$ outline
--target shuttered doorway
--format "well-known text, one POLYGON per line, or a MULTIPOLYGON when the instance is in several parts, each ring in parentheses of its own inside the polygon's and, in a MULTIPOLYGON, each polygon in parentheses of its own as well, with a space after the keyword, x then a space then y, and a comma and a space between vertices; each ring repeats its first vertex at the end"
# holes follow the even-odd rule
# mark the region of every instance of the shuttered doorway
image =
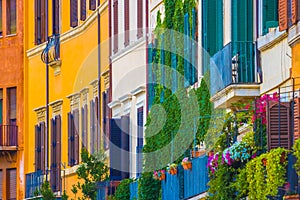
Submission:
POLYGON ((7 199, 10 200, 16 200, 16 169, 8 169, 7 172, 7 199))

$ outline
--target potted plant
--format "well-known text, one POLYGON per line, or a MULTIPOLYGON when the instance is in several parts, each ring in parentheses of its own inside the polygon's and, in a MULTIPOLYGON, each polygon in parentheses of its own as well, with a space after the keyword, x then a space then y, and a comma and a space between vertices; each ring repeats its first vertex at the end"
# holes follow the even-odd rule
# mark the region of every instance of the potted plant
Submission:
POLYGON ((199 145, 196 146, 196 147, 191 150, 191 157, 195 158, 198 157, 199 157, 205 154, 206 150, 205 152, 205 149, 203 149, 199 148, 199 145))
POLYGON ((153 176, 154 179, 159 180, 160 180, 160 181, 165 179, 165 170, 157 170, 159 171, 154 171, 153 176))
POLYGON ((167 169, 170 174, 173 175, 177 174, 177 164, 173 163, 171 165, 170 163, 167 169))
POLYGON ((181 163, 184 169, 186 170, 190 170, 192 167, 192 162, 190 161, 188 157, 185 157, 182 161, 181 163))

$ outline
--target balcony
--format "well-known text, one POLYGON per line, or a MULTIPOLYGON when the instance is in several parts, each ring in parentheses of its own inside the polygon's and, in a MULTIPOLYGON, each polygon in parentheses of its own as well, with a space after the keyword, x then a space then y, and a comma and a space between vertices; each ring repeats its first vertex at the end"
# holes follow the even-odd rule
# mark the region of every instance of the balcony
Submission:
POLYGON ((39 190, 43 182, 43 176, 42 171, 37 171, 32 173, 26 174, 26 190, 25 197, 26 199, 30 199, 35 197, 35 195, 34 193, 38 190, 39 190))
POLYGON ((0 151, 10 150, 11 151, 17 150, 18 144, 18 127, 15 125, 0 125, 0 151))
POLYGON ((237 102, 241 100, 253 98, 259 95, 259 85, 256 80, 255 59, 255 47, 253 42, 231 42, 225 46, 225 47, 210 58, 210 89, 212 98, 211 99, 214 103, 214 108, 226 108, 230 107, 232 103, 237 102))
POLYGON ((53 35, 49 37, 48 40, 46 47, 43 51, 41 57, 42 61, 46 64, 47 64, 54 69, 54 74, 56 75, 60 73, 61 62, 60 55, 60 35, 53 35))

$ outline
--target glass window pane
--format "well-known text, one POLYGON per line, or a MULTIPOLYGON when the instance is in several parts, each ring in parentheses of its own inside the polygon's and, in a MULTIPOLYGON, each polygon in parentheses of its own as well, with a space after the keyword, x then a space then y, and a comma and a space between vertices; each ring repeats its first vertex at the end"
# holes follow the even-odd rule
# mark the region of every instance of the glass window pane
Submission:
POLYGON ((8 98, 9 106, 8 104, 9 108, 8 106, 9 111, 8 109, 10 123, 11 125, 15 124, 16 120, 16 88, 9 88, 8 91, 8 98))
POLYGON ((17 33, 16 32, 16 0, 8 0, 7 3, 7 10, 6 14, 7 20, 7 33, 8 35, 13 34, 17 33))

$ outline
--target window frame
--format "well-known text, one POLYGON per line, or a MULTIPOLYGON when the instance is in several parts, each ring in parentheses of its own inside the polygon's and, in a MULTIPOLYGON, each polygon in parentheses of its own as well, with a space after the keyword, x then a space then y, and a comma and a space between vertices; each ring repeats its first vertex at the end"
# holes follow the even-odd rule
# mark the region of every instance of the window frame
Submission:
POLYGON ((16 35, 17 33, 17 0, 7 0, 6 3, 6 35, 16 35), (13 2, 15 2, 14 7, 15 11, 14 16, 11 15, 12 7, 11 2, 15 1, 13 2), (14 20, 15 25, 14 23, 15 30, 13 32, 12 26, 13 28, 12 23, 12 17, 16 18, 14 20))

